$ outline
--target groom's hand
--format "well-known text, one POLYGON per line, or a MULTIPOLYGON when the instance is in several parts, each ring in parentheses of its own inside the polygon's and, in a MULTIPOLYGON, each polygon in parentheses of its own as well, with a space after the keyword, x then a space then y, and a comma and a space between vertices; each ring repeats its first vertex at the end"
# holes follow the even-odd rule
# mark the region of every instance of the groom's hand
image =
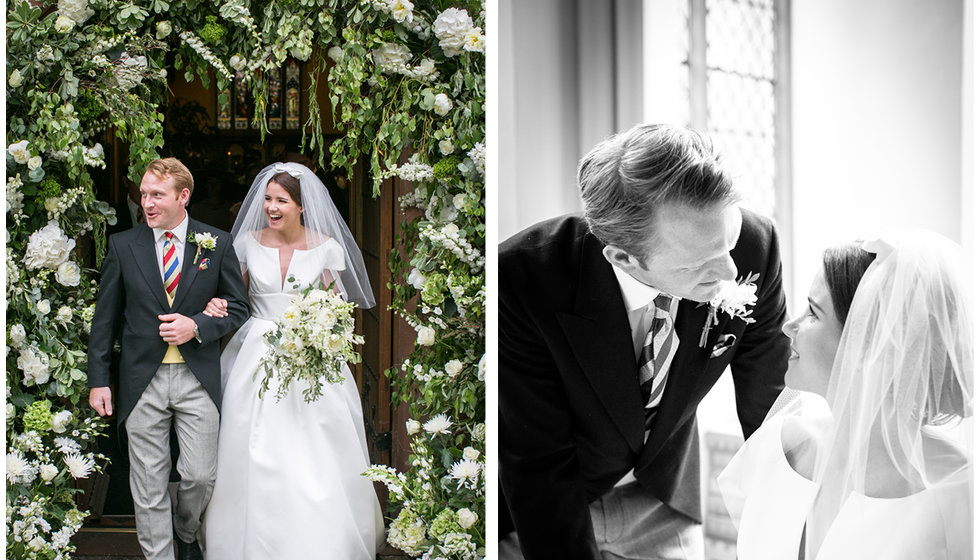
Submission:
POLYGON ((90 390, 89 403, 100 416, 112 415, 112 398, 111 389, 108 387, 95 387, 90 390))
POLYGON ((174 345, 180 345, 185 343, 195 337, 194 331, 197 323, 192 319, 181 314, 166 314, 157 316, 161 323, 159 329, 159 333, 162 339, 169 344, 174 345))

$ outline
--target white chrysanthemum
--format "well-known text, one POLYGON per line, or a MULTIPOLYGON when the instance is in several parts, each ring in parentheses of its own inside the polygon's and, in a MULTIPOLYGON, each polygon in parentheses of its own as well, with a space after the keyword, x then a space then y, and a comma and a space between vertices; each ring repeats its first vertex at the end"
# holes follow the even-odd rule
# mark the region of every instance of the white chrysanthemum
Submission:
POLYGON ((54 442, 55 448, 64 455, 76 454, 80 452, 80 444, 76 441, 67 437, 55 437, 54 442))
POLYGON ((452 100, 444 93, 440 93, 435 96, 434 105, 434 112, 440 116, 445 116, 452 109, 452 100))
POLYGON ((449 430, 453 424, 446 414, 442 413, 431 418, 423 424, 423 429, 427 432, 434 435, 439 433, 444 434, 450 434, 449 430))
POLYGON ((450 477, 454 479, 459 480, 458 487, 466 486, 471 487, 478 481, 480 473, 482 469, 482 465, 474 460, 462 459, 452 465, 450 469, 450 477))
POLYGON ((64 433, 73 417, 73 414, 67 410, 63 410, 53 415, 52 420, 52 431, 56 433, 64 433))
POLYGON ((25 267, 31 270, 45 267, 54 269, 67 260, 71 251, 75 246, 75 241, 64 235, 57 222, 52 220, 44 227, 32 233, 29 239, 24 259, 25 267))
POLYGON ((28 150, 29 141, 23 140, 16 143, 10 144, 7 149, 8 153, 12 156, 16 163, 21 164, 26 164, 31 156, 28 150))
POLYGON ((6 476, 8 481, 12 484, 30 484, 34 479, 37 473, 37 467, 24 458, 23 454, 19 451, 14 451, 6 454, 6 476))
POLYGON ((64 457, 64 461, 72 477, 77 479, 88 477, 95 465, 94 461, 79 454, 71 454, 64 457))

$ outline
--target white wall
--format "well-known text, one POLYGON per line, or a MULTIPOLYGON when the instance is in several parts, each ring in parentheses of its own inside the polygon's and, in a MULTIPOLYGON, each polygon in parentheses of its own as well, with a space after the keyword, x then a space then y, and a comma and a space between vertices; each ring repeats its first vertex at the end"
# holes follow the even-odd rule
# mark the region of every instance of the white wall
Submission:
POLYGON ((820 252, 830 244, 871 236, 891 228, 927 227, 961 242, 963 227, 961 210, 964 194, 962 178, 963 68, 963 4, 961 0, 823 0, 793 2, 791 19, 793 183, 793 215, 794 246, 784 249, 784 260, 795 268, 790 307, 792 313, 800 308, 820 263, 820 252))

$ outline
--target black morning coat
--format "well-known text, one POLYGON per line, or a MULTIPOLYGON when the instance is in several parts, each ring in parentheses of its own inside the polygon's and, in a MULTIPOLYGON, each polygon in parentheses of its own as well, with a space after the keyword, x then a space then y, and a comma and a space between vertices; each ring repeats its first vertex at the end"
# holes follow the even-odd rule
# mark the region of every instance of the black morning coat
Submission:
POLYGON ((621 292, 610 263, 602 256, 603 243, 590 233, 582 216, 565 216, 540 223, 503 242, 499 248, 499 394, 500 538, 516 528, 526 560, 553 559, 599 559, 588 504, 606 493, 633 468, 640 485, 669 507, 699 522, 701 518, 698 453, 689 454, 690 446, 698 446, 696 407, 726 368, 731 364, 739 420, 745 438, 758 428, 781 389, 789 353, 789 341, 780 330, 787 317, 776 231, 769 220, 745 210, 739 241, 731 254, 741 277, 758 272, 758 301, 752 312, 753 324, 719 313, 719 324, 711 329, 705 349, 698 345, 709 307, 689 300, 680 300, 674 327, 680 339, 657 417, 645 444, 644 415, 630 326, 621 292), (711 351, 734 335, 734 345, 715 358, 711 351))
POLYGON ((239 261, 233 247, 231 234, 189 218, 188 234, 181 263, 181 271, 173 306, 168 305, 154 243, 153 231, 145 223, 111 236, 103 265, 88 349, 88 387, 108 387, 110 382, 110 363, 114 341, 120 341, 119 384, 113 397, 120 427, 125 425, 125 420, 160 366, 168 346, 160 336, 158 315, 180 313, 193 319, 198 325, 201 343, 194 338, 178 347, 185 362, 220 410, 221 396, 219 355, 221 337, 244 324, 250 313, 239 261), (191 242, 191 233, 212 233, 217 239, 215 250, 202 249, 196 264, 194 260, 198 246, 191 242), (223 318, 207 317, 203 312, 208 302, 216 296, 228 300, 228 315, 223 318))

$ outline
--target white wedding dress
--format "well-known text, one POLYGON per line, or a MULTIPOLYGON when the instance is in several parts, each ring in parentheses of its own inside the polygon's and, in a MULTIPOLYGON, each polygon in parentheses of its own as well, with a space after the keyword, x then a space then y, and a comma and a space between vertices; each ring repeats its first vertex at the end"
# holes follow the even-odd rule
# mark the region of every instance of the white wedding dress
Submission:
POLYGON ((291 387, 284 399, 277 402, 275 385, 260 399, 258 393, 265 371, 258 365, 267 348, 264 337, 300 288, 316 283, 324 270, 343 270, 345 261, 342 246, 332 239, 311 250, 294 251, 284 283, 281 278, 278 249, 264 246, 250 236, 239 255, 248 269, 252 315, 234 336, 221 356, 223 394, 215 489, 205 516, 205 553, 207 560, 304 560, 308 559, 373 560, 384 537, 383 521, 373 483, 360 474, 370 465, 358 389, 346 365, 343 384, 325 384, 322 397, 312 403, 303 402, 302 385, 291 387))
MULTIPOLYGON (((765 422, 747 441, 717 479, 727 508, 737 526, 737 557, 741 560, 797 560, 808 512, 818 492, 817 484, 798 473, 787 461, 781 438, 782 428, 787 418, 796 415, 812 420, 814 425, 829 421, 829 410, 814 400, 809 403, 803 401, 820 398, 805 394, 765 422)), ((852 492, 837 515, 819 549, 817 560, 957 560, 973 558, 971 500, 972 468, 965 467, 950 478, 950 484, 897 498, 876 498, 852 492)))

